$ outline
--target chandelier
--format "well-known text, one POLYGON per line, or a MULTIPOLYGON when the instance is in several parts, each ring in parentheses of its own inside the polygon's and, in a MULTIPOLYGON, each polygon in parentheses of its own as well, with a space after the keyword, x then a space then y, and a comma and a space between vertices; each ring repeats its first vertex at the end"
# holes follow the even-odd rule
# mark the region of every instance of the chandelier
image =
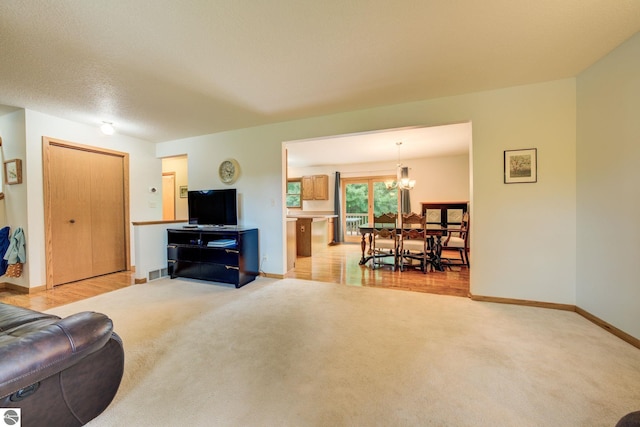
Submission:
POLYGON ((402 189, 413 189, 416 183, 415 179, 410 179, 409 177, 408 170, 409 168, 405 166, 400 166, 400 178, 398 181, 398 187, 402 189))
POLYGON ((397 173, 397 177, 396 181, 388 181, 385 183, 387 190, 398 188, 405 190, 413 189, 416 183, 415 179, 411 179, 409 176, 409 169, 407 166, 403 166, 400 160, 400 149, 402 142, 400 141, 395 143, 398 148, 398 160, 396 165, 397 173))

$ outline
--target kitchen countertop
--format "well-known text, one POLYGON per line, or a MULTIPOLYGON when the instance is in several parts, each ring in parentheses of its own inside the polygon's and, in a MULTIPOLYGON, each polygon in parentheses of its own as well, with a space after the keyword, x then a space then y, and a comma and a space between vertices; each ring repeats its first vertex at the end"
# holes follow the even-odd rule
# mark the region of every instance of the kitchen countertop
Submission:
POLYGON ((336 214, 319 212, 307 212, 301 211, 296 213, 291 212, 287 214, 287 218, 304 218, 321 219, 336 218, 337 216, 336 214))

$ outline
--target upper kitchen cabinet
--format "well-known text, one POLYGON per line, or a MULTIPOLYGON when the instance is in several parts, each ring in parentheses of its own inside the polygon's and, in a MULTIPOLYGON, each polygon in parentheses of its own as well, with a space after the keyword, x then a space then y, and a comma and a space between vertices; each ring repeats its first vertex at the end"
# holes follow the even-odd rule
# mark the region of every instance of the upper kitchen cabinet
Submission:
POLYGON ((311 176, 302 176, 302 200, 328 200, 328 175, 315 175, 311 176))

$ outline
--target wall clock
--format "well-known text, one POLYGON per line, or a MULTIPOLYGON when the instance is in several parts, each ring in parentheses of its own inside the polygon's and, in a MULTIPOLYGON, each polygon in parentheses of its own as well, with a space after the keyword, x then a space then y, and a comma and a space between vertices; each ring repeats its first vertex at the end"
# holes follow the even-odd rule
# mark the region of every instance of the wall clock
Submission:
POLYGON ((222 161, 219 167, 219 176, 221 181, 226 184, 231 184, 235 182, 239 176, 240 170, 238 162, 234 159, 229 159, 222 161))

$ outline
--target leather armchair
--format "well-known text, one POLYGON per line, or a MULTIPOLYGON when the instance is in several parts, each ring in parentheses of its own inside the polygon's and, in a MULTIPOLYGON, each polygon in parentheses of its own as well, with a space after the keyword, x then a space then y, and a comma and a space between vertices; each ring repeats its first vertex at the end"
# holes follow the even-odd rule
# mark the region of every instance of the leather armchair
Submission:
POLYGON ((112 321, 103 314, 92 312, 83 312, 64 318, 6 304, 0 303, 0 408, 21 408, 22 426, 81 426, 102 413, 111 402, 119 388, 124 368, 124 353, 121 340, 113 330, 112 321))

